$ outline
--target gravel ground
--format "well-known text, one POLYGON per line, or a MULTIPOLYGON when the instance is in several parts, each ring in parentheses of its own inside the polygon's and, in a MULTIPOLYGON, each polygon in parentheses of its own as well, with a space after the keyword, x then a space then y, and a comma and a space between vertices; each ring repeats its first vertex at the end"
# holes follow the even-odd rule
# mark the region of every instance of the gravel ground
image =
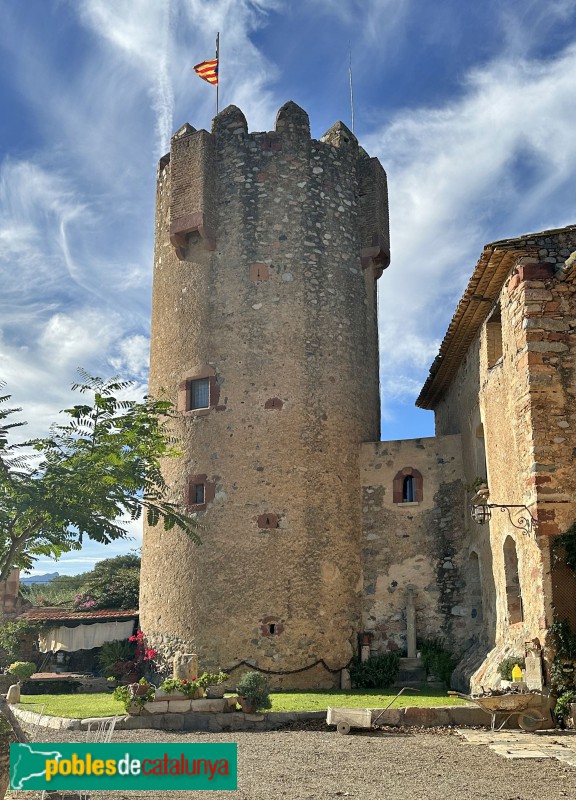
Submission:
MULTIPOLYGON (((562 798, 576 798, 576 768, 551 759, 506 760, 484 746, 469 745, 453 731, 413 732, 365 731, 343 736, 321 724, 306 729, 256 733, 242 732, 234 734, 182 733, 148 730, 115 732, 113 742, 236 742, 238 746, 238 791, 234 793, 222 791, 193 791, 104 793, 99 797, 115 800, 135 800, 140 797, 161 800, 181 800, 204 797, 214 800, 311 800, 324 800, 330 798, 352 798, 360 800, 473 800, 480 798, 499 800, 555 800, 562 798)), ((78 732, 38 730, 36 739, 43 741, 79 741, 78 732)), ((20 792, 11 794, 13 798, 31 799, 35 793, 20 792)))

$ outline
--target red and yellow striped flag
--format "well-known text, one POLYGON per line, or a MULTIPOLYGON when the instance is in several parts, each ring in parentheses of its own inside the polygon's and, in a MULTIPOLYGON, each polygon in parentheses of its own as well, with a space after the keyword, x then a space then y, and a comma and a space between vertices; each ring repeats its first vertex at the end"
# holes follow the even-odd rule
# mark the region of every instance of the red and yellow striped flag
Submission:
POLYGON ((193 70, 203 79, 213 85, 218 85, 218 58, 211 60, 202 62, 193 67, 193 70))

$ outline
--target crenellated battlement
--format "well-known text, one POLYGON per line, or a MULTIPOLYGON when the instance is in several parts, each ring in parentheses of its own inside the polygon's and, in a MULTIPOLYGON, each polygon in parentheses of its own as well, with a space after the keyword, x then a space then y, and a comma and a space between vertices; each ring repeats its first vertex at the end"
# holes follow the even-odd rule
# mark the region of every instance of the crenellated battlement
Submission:
POLYGON ((197 130, 186 122, 172 137, 170 153, 160 160, 159 177, 164 181, 167 167, 170 175, 169 202, 170 238, 179 259, 185 260, 188 237, 197 232, 208 251, 217 247, 220 208, 229 194, 235 195, 242 187, 246 203, 281 202, 282 193, 297 191, 298 203, 320 203, 329 208, 332 201, 336 202, 336 213, 357 217, 359 240, 358 254, 363 268, 373 267, 377 278, 389 263, 389 229, 386 175, 377 158, 370 158, 344 123, 336 122, 319 140, 311 139, 308 113, 290 100, 280 108, 272 131, 249 133, 246 118, 239 108, 230 104, 213 119, 211 131, 197 130))

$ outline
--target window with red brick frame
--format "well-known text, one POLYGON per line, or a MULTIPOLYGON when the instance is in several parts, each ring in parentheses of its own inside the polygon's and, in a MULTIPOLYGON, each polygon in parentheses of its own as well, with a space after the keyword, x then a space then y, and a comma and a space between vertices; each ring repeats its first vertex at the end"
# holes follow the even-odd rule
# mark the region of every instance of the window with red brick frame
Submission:
POLYGON ((411 467, 405 467, 396 474, 393 480, 393 503, 398 504, 406 502, 422 502, 423 498, 423 479, 421 473, 417 470, 411 467))
POLYGON ((195 512, 205 510, 208 503, 215 499, 215 483, 207 480, 207 474, 196 474, 188 477, 186 482, 185 493, 185 504, 189 511, 195 512))
POLYGON ((207 365, 195 367, 178 386, 177 403, 177 411, 197 415, 208 414, 213 407, 220 411, 224 408, 219 405, 220 389, 214 367, 207 365))

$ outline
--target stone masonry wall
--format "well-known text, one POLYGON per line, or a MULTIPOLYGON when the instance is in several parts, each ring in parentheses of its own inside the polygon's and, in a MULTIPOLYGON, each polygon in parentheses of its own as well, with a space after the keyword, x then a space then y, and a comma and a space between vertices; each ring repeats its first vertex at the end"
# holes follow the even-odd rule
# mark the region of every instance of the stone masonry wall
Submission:
POLYGON ((455 652, 462 653, 482 626, 482 605, 477 590, 478 580, 469 562, 469 550, 464 522, 464 488, 461 480, 462 472, 460 435, 362 444, 360 463, 363 501, 363 630, 372 633, 372 651, 406 650, 406 596, 408 588, 413 590, 416 609, 416 623, 418 640, 442 637, 455 652), (400 473, 413 474, 416 470, 422 477, 422 498, 413 502, 400 502, 393 489, 395 477, 400 473))
POLYGON ((466 480, 472 482, 475 443, 469 421, 479 407, 485 442, 489 503, 527 505, 539 524, 536 534, 528 534, 515 527, 520 511, 510 520, 506 511, 493 510, 489 526, 470 525, 472 539, 479 544, 490 542, 491 576, 484 563, 485 592, 493 591, 494 618, 487 625, 493 649, 474 679, 476 685, 496 683, 498 662, 508 654, 523 654, 525 642, 537 638, 543 643, 553 616, 553 605, 574 608, 575 588, 572 576, 551 565, 550 537, 562 531, 575 519, 574 499, 574 421, 574 349, 576 324, 573 273, 558 276, 558 270, 576 246, 575 228, 512 241, 509 246, 518 250, 518 260, 500 295, 502 357, 494 363, 490 362, 490 332, 486 324, 472 345, 450 389, 437 409, 437 431, 461 429, 466 480), (514 588, 514 552, 517 562, 519 588, 514 588), (514 610, 521 594, 521 612, 514 610))
MULTIPOLYGON (((167 652, 177 648, 198 654, 201 668, 231 668, 243 659, 273 672, 295 671, 322 659, 334 670, 348 664, 361 623, 361 514, 358 463, 359 443, 379 437, 379 400, 375 279, 388 263, 385 177, 381 166, 359 149, 355 137, 339 122, 319 141, 311 140, 307 114, 290 102, 279 111, 274 131, 249 134, 242 112, 231 106, 215 118, 211 135, 185 125, 173 142, 172 156, 162 159, 158 179, 150 390, 181 403, 174 431, 183 441, 184 456, 165 464, 165 474, 177 497, 183 497, 190 476, 207 481, 206 502, 198 512, 203 545, 196 547, 177 532, 147 528, 144 534, 140 612, 143 631, 167 652), (199 376, 210 376, 210 407, 197 411, 186 410, 187 382, 199 376), (213 182, 213 190, 189 191, 181 176, 213 182), (361 201, 370 172, 379 176, 368 203, 361 201)), ((321 667, 274 679, 283 686, 332 686, 340 676, 321 667)))

